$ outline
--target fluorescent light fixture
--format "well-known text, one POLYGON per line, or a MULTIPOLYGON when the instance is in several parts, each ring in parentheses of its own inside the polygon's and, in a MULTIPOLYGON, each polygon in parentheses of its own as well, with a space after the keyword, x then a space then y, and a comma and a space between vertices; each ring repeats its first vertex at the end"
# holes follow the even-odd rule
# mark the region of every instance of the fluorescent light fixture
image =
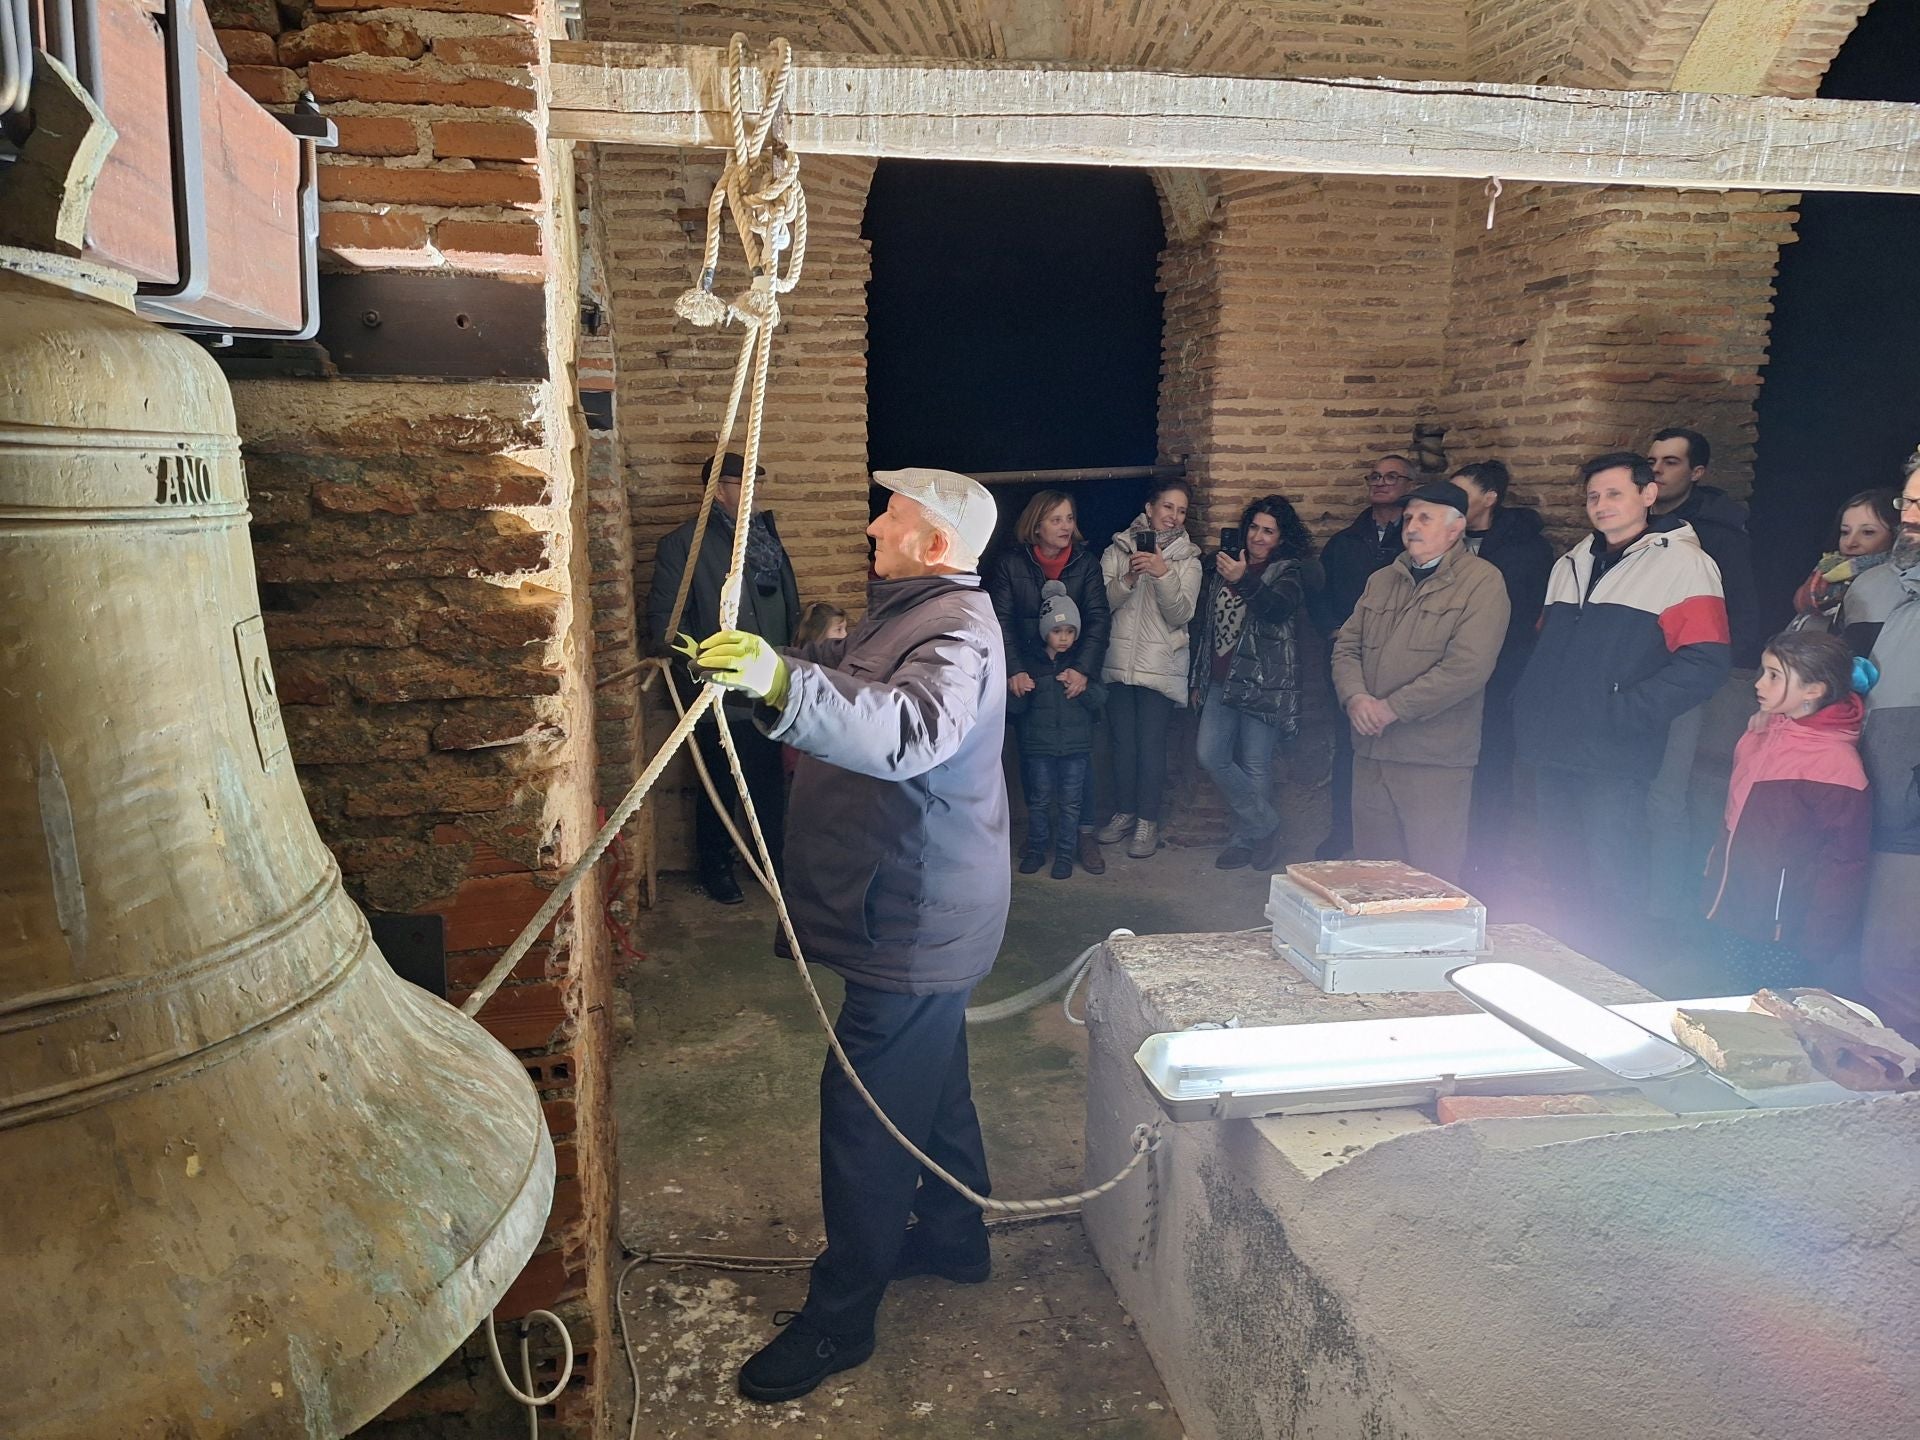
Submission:
POLYGON ((1698 1067, 1700 1062, 1691 1052, 1603 1006, 1523 966, 1507 962, 1483 962, 1450 970, 1448 980, 1468 999, 1547 1050, 1584 1067, 1598 1069, 1632 1083, 1667 1078, 1698 1067))

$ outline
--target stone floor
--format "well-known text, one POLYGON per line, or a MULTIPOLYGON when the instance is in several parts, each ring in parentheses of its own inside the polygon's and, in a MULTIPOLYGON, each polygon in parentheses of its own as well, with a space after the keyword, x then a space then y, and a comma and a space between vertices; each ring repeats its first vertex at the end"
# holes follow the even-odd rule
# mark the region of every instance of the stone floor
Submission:
MULTIPOLYGON (((1173 1440, 1182 1433, 1151 1363, 1090 1252, 1077 1218, 998 1229, 993 1281, 973 1288, 922 1278, 895 1285, 884 1304, 876 1357, 793 1405, 758 1406, 739 1399, 732 1380, 738 1364, 771 1334, 771 1315, 804 1299, 805 1273, 732 1273, 644 1264, 632 1270, 623 1298, 639 1375, 639 1436, 731 1436, 773 1431, 832 1437, 1097 1436, 1173 1440)), ((816 1083, 825 1046, 791 963, 773 958, 771 904, 756 893, 742 907, 719 907, 672 874, 636 932, 648 956, 626 979, 637 1028, 616 1075, 624 1236, 631 1249, 806 1257, 821 1245, 816 1172, 816 1083)), ((1016 877, 1007 948, 975 1001, 999 999, 1043 978, 1118 925, 1144 933, 1229 930, 1262 925, 1266 876, 1212 869, 1213 850, 1166 848, 1150 861, 1128 861, 1112 847, 1105 876, 1016 877)), ((971 1032, 974 1082, 999 1195, 1026 1198, 1070 1191, 1082 1185, 1085 1035, 1053 1005, 971 1032)), ((1605 958, 1664 995, 1718 993, 1712 967, 1693 952, 1691 934, 1673 933, 1643 953, 1605 958)), ((1538 882, 1520 874, 1488 900, 1495 919, 1528 920, 1538 882)), ((1307 807, 1293 807, 1285 854, 1307 854, 1318 830, 1307 807)), ((605 1368, 623 1416, 628 1380, 616 1358, 605 1368)), ((833 975, 815 971, 831 1013, 839 994, 833 975)))

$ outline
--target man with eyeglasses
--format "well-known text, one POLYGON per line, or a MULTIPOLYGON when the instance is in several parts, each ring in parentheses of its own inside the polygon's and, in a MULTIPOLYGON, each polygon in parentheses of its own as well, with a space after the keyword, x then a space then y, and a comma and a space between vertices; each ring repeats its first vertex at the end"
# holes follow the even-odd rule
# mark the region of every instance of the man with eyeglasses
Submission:
MULTIPOLYGON (((1372 575, 1393 562, 1403 549, 1401 527, 1407 498, 1418 483, 1416 467, 1405 455, 1387 454, 1377 458, 1364 478, 1369 502, 1351 524, 1328 540, 1321 556, 1327 584, 1310 603, 1310 613, 1328 643, 1351 616, 1372 575)), ((1350 728, 1336 720, 1331 789, 1332 820, 1329 835, 1316 852, 1320 859, 1343 858, 1352 850, 1352 794, 1354 753, 1350 728)))
POLYGON ((1920 451, 1905 462, 1903 491, 1897 500, 1899 527, 1888 563, 1867 572, 1850 586, 1841 611, 1845 637, 1857 652, 1869 655, 1880 676, 1864 697, 1867 709, 1861 744, 1873 807, 1872 857, 1860 950, 1863 996, 1887 1024, 1920 1041, 1920 451))

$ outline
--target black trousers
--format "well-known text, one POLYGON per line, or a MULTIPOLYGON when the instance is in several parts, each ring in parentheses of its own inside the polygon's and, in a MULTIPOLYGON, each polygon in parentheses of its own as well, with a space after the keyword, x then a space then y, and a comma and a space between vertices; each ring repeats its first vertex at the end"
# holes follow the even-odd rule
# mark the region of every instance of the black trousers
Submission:
MULTIPOLYGON (((869 1335, 912 1216, 936 1248, 961 1251, 985 1246, 982 1212, 922 1167, 886 1133, 829 1053, 821 1078, 820 1181, 828 1246, 814 1264, 804 1313, 809 1323, 830 1334, 852 1337, 869 1335)), ((971 991, 915 996, 878 990, 850 982, 834 1029, 861 1079, 894 1123, 934 1160, 982 1195, 990 1192, 984 1149, 970 1088, 964 1014, 971 991)))
POLYGON ((1351 727, 1345 715, 1336 707, 1332 718, 1334 742, 1331 770, 1331 810, 1329 834, 1323 846, 1325 853, 1335 857, 1343 856, 1353 848, 1352 802, 1354 778, 1354 756, 1351 727))
POLYGON ((1116 683, 1108 687, 1107 719, 1111 729, 1115 812, 1157 822, 1163 818, 1163 800, 1168 762, 1166 730, 1175 707, 1172 698, 1147 687, 1116 683))
POLYGON ((1510 685, 1497 692, 1490 686, 1485 697, 1480 751, 1474 777, 1466 874, 1467 882, 1504 880, 1511 870, 1510 839, 1515 819, 1514 796, 1515 736, 1510 685))
MULTIPOLYGON (((753 803, 778 873, 783 873, 786 791, 780 744, 764 736, 749 720, 729 724, 753 803)), ((707 877, 730 869, 734 848, 717 812, 695 776, 695 837, 699 875, 707 877)), ((720 798, 735 817, 744 840, 752 844, 716 724, 703 722, 695 727, 694 736, 720 798)))
POLYGON ((1533 773, 1537 813, 1536 844, 1551 891, 1555 934, 1578 947, 1616 945, 1632 938, 1644 917, 1647 898, 1647 796, 1650 777, 1599 775, 1540 765, 1533 773))

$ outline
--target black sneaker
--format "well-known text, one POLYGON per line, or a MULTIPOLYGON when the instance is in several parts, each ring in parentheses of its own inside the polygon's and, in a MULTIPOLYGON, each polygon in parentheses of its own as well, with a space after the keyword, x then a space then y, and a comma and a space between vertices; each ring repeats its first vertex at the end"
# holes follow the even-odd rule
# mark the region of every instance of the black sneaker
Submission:
POLYGON ((723 871, 712 871, 701 878, 701 887, 712 900, 724 905, 738 905, 744 902, 744 895, 730 868, 723 871))
POLYGON ((1059 855, 1053 861, 1050 872, 1051 878, 1058 880, 1069 878, 1073 875, 1075 866, 1072 859, 1065 855, 1059 855))
POLYGON ((830 1336, 812 1327, 799 1311, 779 1311, 773 1321, 784 1330, 743 1364, 737 1378, 738 1392, 747 1399, 765 1403, 780 1403, 807 1395, 832 1374, 863 1364, 874 1352, 873 1336, 856 1339, 830 1336))
POLYGON ((1249 846, 1236 842, 1230 844, 1221 851, 1215 861, 1215 868, 1226 870, 1246 868, 1251 860, 1252 852, 1249 846))
POLYGON ((1022 854, 1018 864, 1018 873, 1023 874, 1032 874, 1038 872, 1046 862, 1045 852, 1035 851, 1028 851, 1022 854))
POLYGON ((1281 829, 1277 826, 1270 832, 1250 848, 1249 860, 1252 866, 1263 871, 1271 870, 1278 852, 1281 836, 1281 829))
POLYGON ((916 1226, 908 1230, 893 1273, 896 1279, 932 1274, 957 1284, 978 1284, 987 1280, 992 1272, 990 1251, 984 1231, 980 1233, 978 1247, 962 1247, 958 1249, 942 1249, 920 1240, 920 1227, 916 1226))

